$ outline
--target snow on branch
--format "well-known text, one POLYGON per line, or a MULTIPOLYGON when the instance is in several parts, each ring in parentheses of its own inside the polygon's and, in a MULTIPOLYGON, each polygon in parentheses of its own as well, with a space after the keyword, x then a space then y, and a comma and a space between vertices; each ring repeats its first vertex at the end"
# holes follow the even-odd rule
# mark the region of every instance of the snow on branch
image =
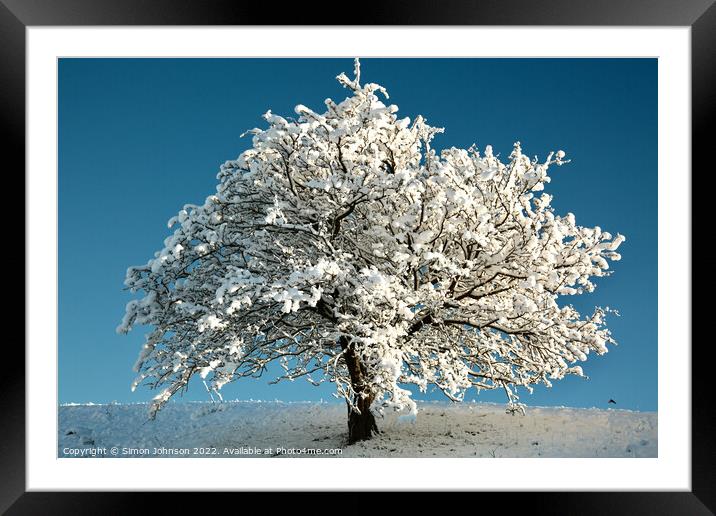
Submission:
POLYGON ((336 79, 351 92, 340 104, 328 99, 323 114, 297 105, 297 120, 266 112, 266 128, 250 130, 251 148, 219 168, 217 190, 200 206, 186 205, 168 224, 174 229, 162 248, 144 265, 128 269, 125 285, 140 297, 128 303, 120 333, 142 324, 150 327, 136 367, 137 382, 165 388, 155 400, 156 410, 198 373, 213 391, 240 377, 261 375, 269 362, 278 361, 284 369, 283 379, 335 383, 337 395, 353 405, 359 396, 375 399, 375 408, 416 409, 406 384, 423 391, 433 384, 453 400, 461 400, 467 389, 505 389, 511 409, 519 409, 515 387, 548 384, 569 374, 583 375, 580 363, 592 352, 602 355, 613 340, 605 324, 606 308, 585 317, 558 299, 595 290, 594 278, 610 275, 609 262, 617 261, 624 236, 577 225, 575 214, 558 215, 552 207, 552 196, 542 191, 550 181, 549 169, 566 163, 564 151, 551 152, 544 161, 528 158, 518 141, 504 163, 490 147, 434 151, 430 141, 442 130, 429 126, 423 118, 398 118, 396 106, 383 104, 376 93, 388 94, 379 84, 360 84, 360 63, 356 60, 353 80, 342 74, 336 79), (358 366, 351 375, 346 359, 348 353, 358 366))

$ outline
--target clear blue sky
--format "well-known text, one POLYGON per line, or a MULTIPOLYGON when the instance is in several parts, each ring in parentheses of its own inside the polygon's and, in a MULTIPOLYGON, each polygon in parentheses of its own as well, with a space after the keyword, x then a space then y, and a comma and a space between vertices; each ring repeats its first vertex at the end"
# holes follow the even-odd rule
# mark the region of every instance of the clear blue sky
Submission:
MULTIPOLYGON (((122 289, 126 267, 146 263, 169 233, 165 222, 187 203, 200 203, 215 190, 217 168, 251 144, 239 134, 263 123, 260 117, 266 110, 291 115, 298 102, 321 111, 325 97, 341 100, 348 95, 333 78, 341 72, 352 73, 352 59, 60 59, 59 70, 59 402, 144 402, 157 393, 142 387, 131 393, 132 367, 143 341, 142 327, 123 337, 114 333, 130 295, 122 289)), ((553 170, 548 192, 555 195, 554 205, 559 213, 574 212, 578 223, 627 235, 613 276, 600 280, 594 294, 569 298, 577 307, 590 314, 595 304, 619 309, 621 317, 611 317, 610 326, 620 345, 603 357, 592 355, 583 366, 590 380, 571 377, 521 397, 527 404, 606 407, 612 397, 620 408, 657 410, 657 59, 363 59, 362 81, 384 84, 403 116, 424 115, 430 124, 447 128, 435 141, 436 147, 491 145, 506 157, 514 141, 521 140, 524 152, 542 157, 550 150, 564 149, 573 163, 553 170)), ((318 389, 303 381, 268 386, 268 378, 228 384, 222 392, 227 399, 332 400, 330 383, 318 389)), ((183 399, 204 400, 208 396, 200 382, 195 382, 183 399)), ((503 392, 482 392, 477 400, 504 402, 503 392)))

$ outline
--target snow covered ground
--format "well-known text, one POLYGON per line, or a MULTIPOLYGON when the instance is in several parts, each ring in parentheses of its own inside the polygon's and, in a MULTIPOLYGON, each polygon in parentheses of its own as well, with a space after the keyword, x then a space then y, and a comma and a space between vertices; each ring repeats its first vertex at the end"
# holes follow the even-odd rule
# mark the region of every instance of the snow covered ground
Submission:
POLYGON ((231 401, 220 403, 188 402, 169 403, 152 422, 148 420, 147 404, 63 405, 59 407, 58 457, 138 457, 142 456, 269 457, 323 456, 330 457, 656 457, 658 448, 657 435, 657 413, 620 410, 583 409, 554 407, 528 407, 524 416, 506 414, 503 405, 480 403, 451 404, 432 402, 419 403, 419 413, 415 421, 391 413, 377 421, 382 434, 370 441, 345 447, 346 425, 346 407, 340 403, 231 401))

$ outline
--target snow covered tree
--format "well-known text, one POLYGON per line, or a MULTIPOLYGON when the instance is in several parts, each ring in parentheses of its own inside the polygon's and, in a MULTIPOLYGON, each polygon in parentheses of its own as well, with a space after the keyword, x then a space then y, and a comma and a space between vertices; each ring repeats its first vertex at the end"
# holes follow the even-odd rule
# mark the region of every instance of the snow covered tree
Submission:
POLYGON ((564 152, 551 153, 542 161, 527 157, 518 141, 505 163, 489 147, 435 151, 430 141, 443 130, 429 126, 423 118, 398 118, 396 106, 382 103, 389 95, 380 85, 360 83, 360 63, 356 60, 353 80, 342 73, 336 78, 351 94, 339 104, 327 98, 323 114, 298 104, 295 119, 265 113, 266 129, 252 129, 253 147, 221 166, 216 192, 200 205, 186 205, 168 224, 176 230, 146 265, 128 268, 125 286, 143 297, 130 301, 118 332, 127 332, 137 324, 151 326, 135 368, 139 375, 134 383, 164 388, 152 403, 152 417, 173 394, 184 390, 197 373, 216 393, 226 383, 246 376, 260 376, 274 360, 282 365, 280 379, 335 383, 336 395, 348 402, 348 442, 369 439, 377 430, 375 416, 387 409, 416 413, 409 384, 423 392, 432 384, 453 401, 462 400, 468 388, 505 390, 510 411, 522 410, 515 387, 545 384, 569 374, 584 376, 578 364, 592 351, 602 355, 613 340, 605 324, 606 308, 585 316, 559 298, 593 291, 593 278, 609 275, 607 260, 620 260, 617 249, 625 237, 577 225, 573 214, 556 216, 543 186, 550 181, 548 167, 566 163, 564 152))

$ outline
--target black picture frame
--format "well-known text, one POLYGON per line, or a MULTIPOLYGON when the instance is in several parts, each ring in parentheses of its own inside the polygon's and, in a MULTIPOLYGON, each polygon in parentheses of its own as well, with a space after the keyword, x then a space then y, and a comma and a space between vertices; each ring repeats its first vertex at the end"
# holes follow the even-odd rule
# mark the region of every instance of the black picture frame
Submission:
MULTIPOLYGON (((691 26, 692 116, 692 170, 709 170, 707 163, 711 158, 708 126, 713 124, 716 99, 716 7, 713 0, 553 0, 538 2, 526 0, 498 0, 480 1, 442 0, 385 1, 340 17, 341 7, 330 2, 286 3, 269 12, 262 3, 225 0, 0 0, 0 127, 4 157, 13 156, 17 171, 25 167, 25 30, 28 26, 181 25, 338 25, 349 19, 352 25, 454 25, 691 26)), ((620 492, 514 493, 510 494, 509 509, 523 505, 531 511, 555 514, 713 514, 716 509, 714 428, 706 383, 709 379, 708 341, 698 342, 691 346, 692 368, 692 490, 688 492, 620 492)), ((186 493, 161 494, 25 492, 25 359, 23 350, 14 350, 13 368, 1 375, 2 419, 3 437, 0 441, 0 510, 12 514, 117 514, 136 513, 151 508, 143 498, 160 496, 163 514, 179 509, 186 504, 186 493)), ((504 493, 479 493, 480 507, 492 502, 505 503, 504 493)), ((212 505, 232 494, 216 494, 212 495, 212 505)))

